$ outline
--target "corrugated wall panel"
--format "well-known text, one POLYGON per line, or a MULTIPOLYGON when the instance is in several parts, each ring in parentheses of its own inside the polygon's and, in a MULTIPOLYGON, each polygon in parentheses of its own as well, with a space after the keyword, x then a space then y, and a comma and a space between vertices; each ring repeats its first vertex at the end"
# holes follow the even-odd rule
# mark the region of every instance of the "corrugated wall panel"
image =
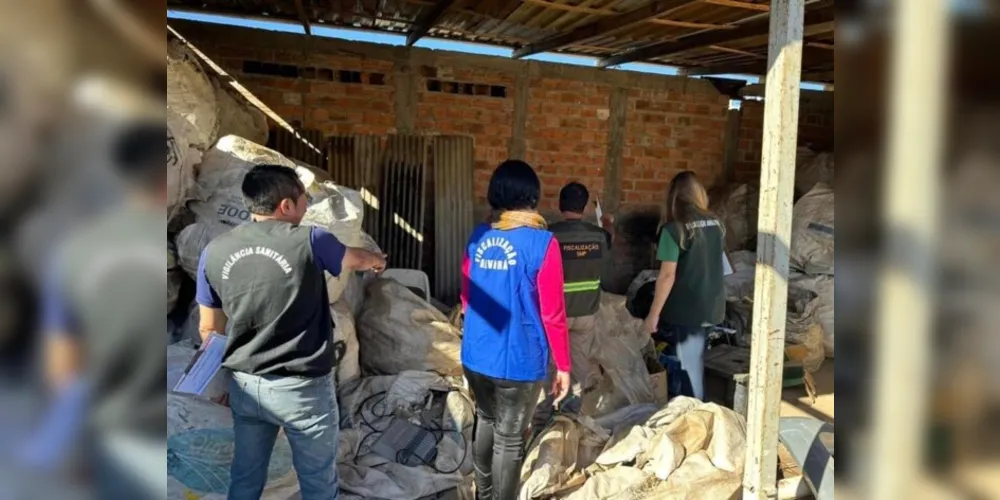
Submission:
POLYGON ((382 175, 379 193, 378 223, 372 236, 389 256, 391 267, 415 269, 422 269, 423 235, 427 167, 429 141, 427 137, 412 135, 390 135, 387 139, 380 170, 382 175))
POLYGON ((267 147, 275 150, 289 158, 301 161, 315 167, 323 169, 325 165, 324 140, 322 132, 318 130, 302 130, 298 132, 299 136, 281 127, 270 129, 267 147), (300 139, 303 138, 321 151, 316 151, 300 139))
POLYGON ((433 139, 434 208, 436 217, 434 223, 434 251, 433 296, 447 305, 458 304, 461 284, 461 262, 466 242, 474 227, 473 212, 474 196, 473 192, 474 146, 473 138, 462 136, 438 136, 433 139))
POLYGON ((327 162, 326 168, 335 183, 358 190, 365 201, 363 229, 374 238, 374 229, 377 225, 379 202, 377 198, 378 188, 381 182, 380 167, 382 160, 382 140, 381 136, 365 135, 331 136, 326 142, 327 162))

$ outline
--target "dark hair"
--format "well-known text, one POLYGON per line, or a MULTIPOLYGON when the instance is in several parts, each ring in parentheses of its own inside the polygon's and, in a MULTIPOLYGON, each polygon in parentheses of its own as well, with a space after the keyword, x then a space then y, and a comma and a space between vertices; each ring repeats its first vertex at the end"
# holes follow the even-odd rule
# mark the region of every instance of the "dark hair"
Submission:
POLYGON ((541 191, 539 178, 531 166, 524 161, 516 160, 506 160, 495 169, 489 184, 487 196, 490 206, 495 210, 505 211, 510 210, 533 209, 538 205, 541 191))
POLYGON ((589 199, 589 193, 586 187, 582 184, 578 182, 571 182, 562 188, 559 195, 559 211, 564 212, 584 213, 589 199))
POLYGON ((305 190, 294 169, 280 165, 267 164, 255 166, 245 174, 242 184, 242 191, 248 211, 257 215, 269 215, 275 212, 284 198, 296 201, 303 194, 305 190))
MULTIPOLYGON (((115 169, 129 184, 146 189, 156 189, 166 184, 167 178, 167 170, 163 167, 164 155, 164 139, 168 134, 165 123, 147 122, 129 123, 121 132, 113 145, 111 154, 115 169)), ((171 153, 167 144, 167 157, 171 153)))

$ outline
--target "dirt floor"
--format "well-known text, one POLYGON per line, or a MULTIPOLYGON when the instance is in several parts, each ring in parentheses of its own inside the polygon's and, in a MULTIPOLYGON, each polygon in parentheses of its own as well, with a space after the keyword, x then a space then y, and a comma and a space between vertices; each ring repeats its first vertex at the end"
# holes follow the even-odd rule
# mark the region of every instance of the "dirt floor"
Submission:
POLYGON ((805 391, 804 387, 784 389, 783 400, 780 412, 780 416, 806 416, 820 419, 834 423, 834 360, 828 358, 815 375, 817 394, 815 403, 811 402, 805 391))

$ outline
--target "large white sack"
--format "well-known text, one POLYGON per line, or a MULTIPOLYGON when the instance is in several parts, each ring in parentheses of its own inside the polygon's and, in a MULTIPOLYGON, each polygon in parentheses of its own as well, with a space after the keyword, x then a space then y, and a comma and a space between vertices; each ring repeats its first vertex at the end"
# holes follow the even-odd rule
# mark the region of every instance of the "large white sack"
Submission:
POLYGON ((334 340, 344 342, 345 348, 344 354, 337 367, 337 383, 342 383, 361 377, 361 370, 359 360, 359 347, 354 317, 348 304, 340 301, 331 306, 331 312, 335 326, 334 331, 334 340))
POLYGON ((834 359, 835 333, 835 276, 819 275, 810 276, 806 275, 797 275, 790 282, 790 290, 795 287, 811 291, 816 296, 812 316, 813 321, 821 326, 823 334, 823 347, 826 357, 834 359))
POLYGON ((167 109, 181 116, 190 125, 186 130, 187 143, 192 146, 201 150, 208 148, 216 139, 218 130, 217 101, 214 87, 197 56, 180 40, 172 40, 168 46, 167 73, 167 109))
POLYGON ((266 144, 268 139, 268 127, 266 115, 229 85, 213 79, 218 110, 218 137, 229 135, 235 135, 259 144, 266 144))
POLYGON ((794 205, 793 213, 790 255, 790 266, 811 275, 820 274, 834 275, 835 242, 834 229, 835 211, 834 192, 827 184, 819 184, 804 196, 794 205))
POLYGON ((804 194, 809 192, 818 184, 822 183, 828 185, 833 185, 834 175, 834 157, 833 153, 826 152, 822 153, 814 154, 805 161, 798 164, 795 176, 795 190, 797 194, 804 194))
MULTIPOLYGON (((242 183, 244 175, 254 166, 260 164, 273 164, 296 168, 293 162, 277 152, 237 136, 230 135, 222 138, 210 149, 205 153, 199 168, 196 189, 198 201, 188 204, 200 223, 210 221, 234 227, 250 220, 250 214, 247 210, 242 194, 242 183)), ((307 179, 303 182, 312 178, 310 173, 307 179)), ((305 174, 300 173, 300 179, 305 174)))
MULTIPOLYGON (((234 449, 233 426, 230 409, 210 402, 204 399, 176 393, 167 393, 167 464, 168 500, 225 500, 230 482, 230 470, 234 449)), ((299 487, 293 468, 291 450, 285 434, 280 431, 271 456, 267 474, 268 479, 261 498, 265 500, 288 500, 298 497, 299 487)))
POLYGON ((435 497, 455 498, 441 492, 448 492, 467 483, 472 469, 472 433, 474 425, 474 407, 466 390, 457 385, 458 380, 449 380, 434 373, 406 371, 396 376, 378 376, 366 377, 338 385, 337 390, 341 421, 341 430, 337 461, 342 492, 366 498, 381 498, 407 500, 435 497), (434 468, 423 466, 414 467, 395 463, 370 452, 371 446, 376 442, 375 429, 384 429, 394 416, 434 429, 445 430, 434 434, 439 438, 434 468))
POLYGON ((167 313, 171 312, 176 305, 182 284, 183 278, 179 266, 177 252, 175 245, 168 242, 167 251, 167 313))
POLYGON ((461 342, 460 333, 441 312, 393 279, 377 279, 366 288, 366 299, 357 323, 361 365, 365 372, 376 374, 397 374, 405 370, 428 371, 444 375, 462 375, 462 368, 460 358, 461 342))
POLYGON ((179 233, 175 239, 180 267, 193 279, 196 279, 197 272, 200 256, 202 252, 212 239, 230 230, 233 227, 210 221, 207 223, 197 222, 186 227, 179 233))
POLYGON ((181 116, 168 109, 167 132, 167 167, 168 189, 167 193, 168 211, 168 221, 172 219, 189 198, 194 185, 195 167, 201 160, 201 152, 190 146, 186 136, 187 125, 181 116))
MULTIPOLYGON (((313 203, 308 209, 301 224, 320 227, 330 232, 347 247, 361 248, 378 253, 382 253, 377 244, 362 229, 364 210, 362 197, 357 191, 328 182, 314 184, 313 203)), ((343 272, 336 277, 326 273, 328 297, 331 303, 338 301, 344 294, 352 279, 357 278, 350 272, 343 272)), ((352 310, 356 310, 360 296, 356 288, 350 300, 352 310)))
POLYGON ((719 218, 725 228, 725 249, 730 252, 743 249, 750 245, 757 234, 759 198, 759 189, 748 184, 742 184, 723 191, 717 200, 711 200, 711 209, 719 218))

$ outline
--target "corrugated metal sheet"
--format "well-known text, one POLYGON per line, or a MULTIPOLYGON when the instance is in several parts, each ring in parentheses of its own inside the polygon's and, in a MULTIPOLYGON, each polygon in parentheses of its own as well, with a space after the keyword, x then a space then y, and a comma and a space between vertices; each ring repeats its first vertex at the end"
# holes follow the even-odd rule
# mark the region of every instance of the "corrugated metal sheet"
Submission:
POLYGON ((433 296, 447 305, 458 304, 461 282, 461 263, 465 244, 474 226, 473 213, 474 196, 473 192, 474 144, 472 137, 456 136, 439 136, 433 138, 433 167, 434 187, 433 208, 435 212, 434 223, 434 256, 432 280, 433 296))
POLYGON ((322 169, 326 166, 325 155, 322 150, 324 146, 324 138, 322 132, 318 130, 301 130, 297 134, 280 127, 270 129, 267 147, 275 150, 289 158, 301 161, 315 167, 322 169), (315 150, 306 143, 302 139, 315 146, 315 150))
POLYGON ((372 236, 389 256, 391 267, 417 269, 422 269, 424 215, 426 200, 426 179, 428 160, 429 137, 413 135, 389 135, 387 139, 382 157, 378 215, 377 225, 372 236))
POLYGON ((403 135, 378 136, 344 135, 328 137, 326 144, 327 169, 336 183, 359 190, 366 202, 363 228, 389 256, 389 267, 425 270, 432 281, 432 295, 446 304, 458 303, 461 278, 461 260, 465 242, 472 230, 474 197, 473 192, 474 145, 472 137, 403 135))
POLYGON ((326 167, 334 182, 359 191, 365 201, 363 225, 365 232, 374 237, 374 230, 377 226, 379 204, 377 196, 381 179, 379 166, 381 165, 382 149, 382 137, 371 135, 344 135, 328 137, 326 145, 327 163, 326 167))

